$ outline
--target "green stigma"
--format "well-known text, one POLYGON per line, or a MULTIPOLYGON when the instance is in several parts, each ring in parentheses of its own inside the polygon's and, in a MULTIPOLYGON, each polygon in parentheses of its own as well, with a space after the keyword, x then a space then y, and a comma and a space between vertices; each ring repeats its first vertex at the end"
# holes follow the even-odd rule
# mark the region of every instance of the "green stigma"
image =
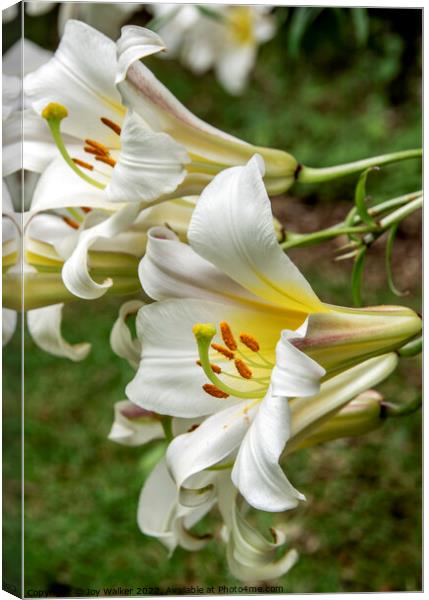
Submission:
POLYGON ((55 102, 51 102, 44 108, 41 114, 44 119, 49 120, 55 120, 60 121, 68 116, 68 110, 64 106, 60 104, 55 102))
POLYGON ((196 336, 197 341, 201 340, 206 340, 210 341, 215 335, 217 330, 213 323, 198 323, 193 326, 193 331, 195 338, 196 336))

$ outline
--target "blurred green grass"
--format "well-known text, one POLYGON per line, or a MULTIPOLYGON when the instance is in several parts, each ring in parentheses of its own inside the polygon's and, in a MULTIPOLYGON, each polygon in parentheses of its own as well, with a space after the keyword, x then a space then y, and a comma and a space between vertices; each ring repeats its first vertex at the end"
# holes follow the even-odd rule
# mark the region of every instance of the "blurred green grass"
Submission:
MULTIPOLYGON (((44 354, 27 338, 25 344, 25 588, 46 589, 53 594, 66 597, 73 588, 160 586, 164 590, 173 585, 234 585, 238 582, 228 573, 223 544, 216 539, 196 555, 178 549, 171 560, 158 542, 140 535, 136 522, 137 499, 144 480, 143 450, 119 447, 106 439, 112 420, 114 402, 123 398, 125 386, 133 371, 110 351, 108 338, 120 299, 76 304, 65 307, 65 335, 72 341, 91 340, 93 351, 84 363, 75 364, 44 354)), ((356 47, 346 27, 339 37, 328 14, 321 17, 303 40, 302 52, 295 62, 287 54, 287 22, 276 38, 261 48, 249 89, 242 98, 230 98, 210 73, 198 79, 172 61, 149 60, 148 64, 168 87, 198 116, 255 144, 276 146, 292 152, 299 160, 312 166, 323 166, 421 145, 420 69, 421 11, 370 10, 370 35, 366 48, 356 47)), ((291 456, 287 475, 309 500, 300 509, 273 519, 288 525, 291 542, 302 554, 298 565, 279 582, 286 592, 384 591, 421 589, 421 414, 390 422, 361 439, 338 441, 291 456)), ((318 225, 319 219, 330 221, 354 194, 354 177, 321 187, 295 186, 288 197, 275 201, 277 212, 291 229, 318 225)), ((296 251, 291 254, 324 301, 350 305, 349 265, 333 265, 330 246, 296 251)), ((420 188, 419 160, 388 167, 370 178, 369 191, 376 201, 420 188)), ((412 293, 400 301, 418 310, 420 306, 419 257, 419 223, 413 228, 401 227, 396 258, 398 277, 405 277, 411 254, 417 264, 406 284, 412 293)), ((392 402, 406 399, 420 390, 418 359, 407 359, 380 389, 392 402)), ((4 354, 5 415, 13 438, 19 379, 16 362, 20 346, 16 335, 4 354)), ((398 299, 385 290, 381 250, 375 250, 368 263, 364 300, 369 303, 398 303, 398 299)), ((43 17, 26 19, 28 37, 54 50, 57 41, 55 11, 43 17)), ((261 525, 269 526, 274 517, 262 514, 261 525)), ((140 24, 146 15, 136 15, 134 21, 140 24)), ((209 528, 215 516, 204 525, 209 528)))

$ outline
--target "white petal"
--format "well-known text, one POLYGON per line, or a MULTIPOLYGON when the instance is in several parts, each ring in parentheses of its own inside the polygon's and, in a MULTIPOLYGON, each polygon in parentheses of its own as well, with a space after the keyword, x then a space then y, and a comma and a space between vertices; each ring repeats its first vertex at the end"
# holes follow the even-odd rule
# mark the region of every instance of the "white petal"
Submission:
POLYGON ((128 113, 124 122, 121 135, 121 150, 109 184, 106 189, 107 199, 113 202, 137 202, 154 200, 163 195, 173 192, 184 179, 186 174, 184 166, 189 160, 186 150, 165 133, 154 133, 147 129, 140 117, 134 113, 128 113))
POLYGON ((142 307, 144 303, 138 300, 132 300, 123 304, 119 311, 119 315, 112 329, 110 337, 110 343, 114 352, 119 356, 126 359, 132 367, 137 368, 139 364, 141 351, 141 344, 139 339, 133 339, 130 330, 126 324, 126 320, 128 316, 137 312, 142 307))
POLYGON ((145 444, 155 439, 160 439, 164 438, 164 432, 162 426, 158 417, 138 407, 126 400, 115 403, 114 409, 115 413, 114 422, 108 437, 111 440, 123 445, 130 446, 137 446, 145 444))
POLYGON ((227 303, 240 301, 258 304, 258 299, 231 279, 210 263, 198 255, 190 246, 179 241, 176 235, 166 227, 154 227, 148 233, 148 241, 145 255, 139 265, 139 276, 143 288, 149 296, 157 300, 176 298, 189 298, 219 301, 227 303))
MULTIPOLYGON (((62 158, 58 156, 45 169, 40 177, 34 192, 31 208, 34 211, 49 210, 64 207, 74 207, 76 206, 95 207, 118 210, 118 204, 107 202, 104 191, 97 188, 89 184, 74 173, 62 158)), ((78 151, 74 154, 79 156, 78 151)))
POLYGON ((63 304, 58 304, 38 309, 31 310, 27 312, 27 322, 29 331, 36 344, 43 350, 56 356, 68 358, 73 361, 81 361, 87 356, 90 350, 90 344, 86 343, 80 343, 72 345, 66 342, 61 333, 61 324, 63 304))
POLYGON ((280 248, 275 233, 270 203, 262 180, 263 168, 260 157, 254 156, 245 167, 231 168, 217 175, 202 193, 193 215, 188 234, 190 243, 195 251, 254 294, 283 307, 304 313, 327 311, 323 306, 301 273, 280 248))
POLYGON ((63 266, 62 273, 64 284, 71 293, 83 299, 93 299, 98 298, 105 294, 108 288, 112 286, 113 282, 111 278, 107 278, 103 283, 97 283, 90 275, 88 268, 87 256, 90 248, 98 239, 103 238, 110 239, 117 235, 132 224, 140 211, 140 207, 138 203, 127 205, 101 223, 83 231, 80 235, 77 245, 73 253, 63 266))
POLYGON ((24 90, 34 109, 40 113, 50 101, 60 103, 68 109, 69 115, 62 123, 62 131, 76 136, 82 139, 88 138, 95 139, 109 146, 117 140, 117 136, 100 121, 101 116, 116 121, 121 121, 124 113, 119 94, 114 83, 116 72, 116 46, 111 40, 95 29, 79 21, 69 20, 66 25, 65 31, 55 55, 49 62, 24 78, 24 90))
POLYGON ((175 485, 169 474, 164 460, 161 460, 156 466, 145 483, 139 498, 137 517, 138 526, 143 533, 149 536, 155 537, 172 552, 177 544, 176 537, 172 530, 172 521, 174 517, 177 503, 177 490, 175 485))
POLYGON ((287 398, 272 396, 270 389, 259 407, 258 412, 240 447, 231 476, 234 483, 250 505, 258 509, 273 512, 278 512, 291 509, 297 506, 299 500, 305 500, 304 496, 291 485, 279 464, 279 460, 290 434, 290 411, 287 398))
POLYGON ((27 38, 19 40, 9 48, 2 58, 3 73, 16 76, 21 77, 21 73, 26 74, 36 69, 49 60, 53 56, 51 52, 39 46, 27 38))
POLYGON ((2 119, 3 121, 10 117, 13 112, 21 108, 21 95, 22 85, 19 77, 5 75, 3 72, 2 79, 2 119))
POLYGON ((148 29, 130 25, 122 28, 121 36, 117 42, 118 71, 116 78, 116 83, 122 82, 125 78, 129 67, 136 61, 165 49, 165 45, 162 39, 154 32, 148 29))
POLYGON ((239 405, 230 407, 220 411, 204 420, 195 430, 177 437, 172 441, 168 448, 166 457, 167 463, 178 486, 186 485, 186 480, 192 475, 220 462, 239 446, 250 425, 256 408, 249 409, 249 405, 244 402, 239 405))
POLYGON ((284 330, 276 347, 276 364, 272 372, 271 381, 273 395, 290 398, 295 396, 302 397, 310 396, 317 394, 320 388, 320 379, 324 376, 326 372, 318 363, 296 348, 288 339, 304 338, 306 334, 308 323, 307 319, 302 326, 296 331, 284 330))
POLYGON ((17 321, 17 312, 11 309, 3 308, 2 311, 2 345, 5 346, 11 339, 16 329, 17 321))

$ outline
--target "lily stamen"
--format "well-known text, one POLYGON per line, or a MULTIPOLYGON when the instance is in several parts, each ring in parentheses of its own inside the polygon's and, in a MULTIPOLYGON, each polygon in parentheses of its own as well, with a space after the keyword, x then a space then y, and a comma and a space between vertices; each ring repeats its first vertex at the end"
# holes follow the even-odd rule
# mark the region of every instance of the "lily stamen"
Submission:
POLYGON ((108 156, 109 155, 109 151, 107 147, 100 143, 94 140, 90 139, 85 139, 85 144, 87 144, 87 146, 91 147, 98 151, 100 155, 108 156))
POLYGON ((100 118, 101 122, 108 127, 118 135, 121 135, 121 127, 117 124, 109 119, 104 117, 100 118))
POLYGON ((233 351, 237 350, 237 344, 235 340, 230 327, 227 322, 221 322, 220 325, 221 335, 223 340, 225 344, 229 350, 233 351))
POLYGON ((106 156, 96 155, 95 158, 96 161, 100 161, 114 168, 116 164, 116 161, 112 158, 110 156, 106 156))
POLYGON ((223 346, 212 342, 211 346, 214 350, 218 352, 224 356, 229 360, 232 360, 234 357, 234 353, 229 350, 223 346))
MULTIPOLYGON (((210 366, 213 372, 217 374, 220 374, 222 371, 222 369, 217 365, 213 363, 210 363, 210 366)), ((202 364, 200 360, 197 360, 196 363, 198 365, 202 368, 202 364)))
POLYGON ((219 398, 228 398, 229 394, 223 391, 216 386, 211 384, 204 384, 202 387, 205 392, 214 397, 219 398))
POLYGON ((72 161, 77 165, 92 171, 94 168, 91 164, 87 163, 84 161, 80 159, 76 158, 72 158, 72 161))
POLYGON ((246 379, 251 379, 253 374, 251 370, 243 360, 239 359, 235 359, 234 363, 237 370, 241 376, 242 377, 246 379))

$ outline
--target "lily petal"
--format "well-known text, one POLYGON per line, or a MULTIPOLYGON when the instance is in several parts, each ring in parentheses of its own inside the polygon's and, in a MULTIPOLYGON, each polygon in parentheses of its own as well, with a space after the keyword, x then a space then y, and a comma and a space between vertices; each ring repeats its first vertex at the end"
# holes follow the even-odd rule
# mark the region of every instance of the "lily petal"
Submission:
POLYGON ((311 396, 318 393, 320 386, 320 379, 325 375, 326 371, 318 363, 296 348, 288 339, 305 338, 308 325, 308 318, 300 328, 294 331, 284 330, 276 347, 276 364, 272 372, 271 381, 273 395, 290 398, 295 396, 302 397, 311 396))
POLYGON ((121 135, 121 150, 110 181, 106 189, 107 199, 113 202, 151 201, 174 191, 185 178, 186 172, 184 165, 190 161, 185 148, 178 144, 168 134, 151 132, 136 113, 128 112, 124 122, 121 135))
POLYGON ((83 360, 89 353, 91 346, 87 343, 70 344, 61 336, 61 324, 63 304, 57 304, 42 308, 30 310, 27 314, 27 323, 30 334, 37 345, 43 350, 56 356, 68 358, 75 362, 83 360))
POLYGON ((114 421, 110 432, 108 436, 109 439, 123 445, 130 446, 136 446, 143 445, 155 439, 160 439, 164 438, 164 432, 161 424, 159 418, 148 412, 143 410, 126 400, 115 403, 114 409, 115 413, 114 421))
POLYGON ((119 356, 127 360, 132 367, 137 369, 140 360, 141 348, 141 344, 139 338, 132 339, 131 333, 126 324, 126 320, 128 316, 137 312, 145 303, 138 300, 132 300, 123 304, 119 311, 119 315, 112 329, 110 337, 110 343, 114 352, 119 356))
POLYGON ((270 388, 260 405, 257 414, 241 445, 231 474, 232 480, 249 504, 258 509, 273 512, 279 512, 291 509, 297 506, 299 500, 305 500, 304 496, 291 485, 279 464, 279 459, 290 436, 290 411, 287 398, 273 396, 270 388))
POLYGON ((136 61, 158 52, 165 50, 165 45, 162 39, 155 32, 148 29, 130 25, 123 27, 121 37, 118 39, 117 44, 118 70, 115 83, 119 83, 125 79, 129 67, 136 61))
POLYGON ((103 125, 99 118, 104 117, 116 122, 122 119, 125 111, 115 84, 115 80, 117 64, 115 43, 97 30, 80 21, 68 20, 60 44, 52 59, 33 73, 28 74, 24 80, 24 90, 34 110, 40 114, 48 103, 55 102, 62 104, 68 109, 69 117, 62 122, 62 132, 75 135, 82 139, 89 138, 99 140, 111 147, 110 141, 117 143, 116 135, 103 125))
POLYGON ((89 248, 100 238, 105 238, 110 239, 117 235, 132 224, 140 211, 140 207, 138 203, 133 203, 125 206, 104 221, 90 228, 85 230, 81 233, 76 247, 72 254, 64 264, 62 271, 62 275, 64 283, 68 290, 74 295, 84 299, 93 299, 98 298, 105 294, 109 287, 113 284, 112 280, 108 278, 102 283, 98 283, 91 277, 88 269, 87 256, 89 248))
POLYGON ((240 444, 249 427, 255 411, 255 407, 249 409, 251 403, 247 405, 232 406, 220 411, 204 420, 194 431, 176 437, 169 445, 166 456, 168 466, 178 486, 182 486, 190 476, 218 463, 234 451, 240 444))
POLYGON ((189 298, 228 302, 238 301, 242 300, 259 304, 259 299, 252 295, 210 263, 201 257, 188 245, 180 242, 174 232, 165 227, 155 227, 148 231, 148 241, 145 255, 139 265, 139 275, 143 288, 149 296, 157 300, 176 298, 189 298))
POLYGON ((322 312, 327 311, 301 273, 279 247, 274 228, 271 207, 262 178, 264 170, 262 160, 256 155, 245 166, 232 168, 222 172, 205 188, 194 211, 188 234, 189 241, 194 250, 252 293, 268 301, 303 313, 322 312))

